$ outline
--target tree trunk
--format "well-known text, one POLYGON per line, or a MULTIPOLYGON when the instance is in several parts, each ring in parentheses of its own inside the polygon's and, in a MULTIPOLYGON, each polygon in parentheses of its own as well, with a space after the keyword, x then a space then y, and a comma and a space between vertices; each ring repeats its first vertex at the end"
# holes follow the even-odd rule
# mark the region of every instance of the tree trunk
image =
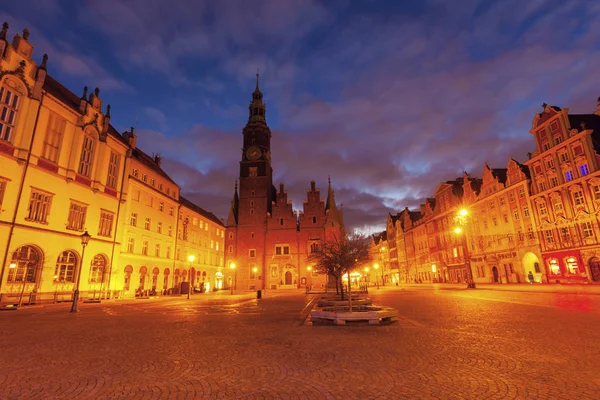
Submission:
POLYGON ((350 274, 348 270, 348 291, 349 307, 349 311, 351 312, 353 311, 352 308, 351 289, 351 283, 350 274))

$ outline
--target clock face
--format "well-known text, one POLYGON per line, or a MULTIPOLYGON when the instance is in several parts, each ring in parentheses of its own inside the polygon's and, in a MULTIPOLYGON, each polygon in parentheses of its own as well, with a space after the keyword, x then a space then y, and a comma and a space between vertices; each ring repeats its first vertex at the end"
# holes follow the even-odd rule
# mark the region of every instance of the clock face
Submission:
POLYGON ((254 146, 251 147, 246 150, 246 155, 249 160, 257 160, 261 155, 261 151, 258 147, 254 146))

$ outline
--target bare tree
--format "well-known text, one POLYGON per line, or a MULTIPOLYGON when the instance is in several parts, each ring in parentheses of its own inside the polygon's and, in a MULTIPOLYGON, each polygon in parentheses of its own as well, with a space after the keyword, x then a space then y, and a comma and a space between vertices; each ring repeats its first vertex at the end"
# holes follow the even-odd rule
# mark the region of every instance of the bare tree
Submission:
MULTIPOLYGON (((343 300, 344 293, 341 279, 344 274, 348 273, 354 269, 371 261, 371 256, 369 252, 371 241, 370 237, 356 232, 349 234, 345 234, 345 232, 330 233, 317 249, 310 255, 309 259, 315 263, 314 267, 317 272, 335 277, 336 283, 336 294, 341 292, 343 300)), ((350 289, 350 279, 348 279, 348 284, 350 289)))

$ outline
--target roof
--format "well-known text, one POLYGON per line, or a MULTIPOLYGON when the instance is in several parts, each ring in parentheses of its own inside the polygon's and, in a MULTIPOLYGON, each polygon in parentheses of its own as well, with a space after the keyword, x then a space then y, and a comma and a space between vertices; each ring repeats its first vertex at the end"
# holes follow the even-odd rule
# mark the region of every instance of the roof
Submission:
POLYGON ((180 195, 179 200, 181 205, 186 207, 212 221, 216 223, 221 226, 224 226, 222 221, 212 213, 207 211, 193 203, 189 200, 180 195))
POLYGON ((592 129, 593 131, 591 136, 595 151, 600 153, 600 115, 592 114, 569 114, 568 116, 571 129, 576 129, 579 133, 585 129, 592 129))
POLYGON ((508 169, 506 168, 498 168, 500 169, 493 168, 495 169, 491 169, 492 174, 494 178, 497 178, 499 182, 505 184, 507 179, 507 173, 508 169))
POLYGON ((156 172, 174 184, 178 186, 160 166, 156 163, 154 159, 138 148, 133 149, 132 156, 144 165, 156 172))

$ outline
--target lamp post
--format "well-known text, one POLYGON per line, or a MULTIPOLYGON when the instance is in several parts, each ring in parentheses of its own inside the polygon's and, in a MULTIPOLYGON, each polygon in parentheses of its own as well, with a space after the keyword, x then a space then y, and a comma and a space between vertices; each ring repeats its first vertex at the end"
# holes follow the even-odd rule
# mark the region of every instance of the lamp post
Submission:
POLYGON ((384 272, 385 266, 385 258, 384 253, 386 249, 387 248, 383 247, 380 250, 380 260, 381 260, 383 265, 382 266, 381 270, 382 280, 382 285, 385 286, 384 272))
POLYGON ((473 275, 469 258, 469 254, 468 245, 466 238, 466 233, 463 229, 462 226, 466 225, 466 219, 468 215, 468 210, 463 208, 459 210, 458 214, 456 215, 455 220, 460 226, 457 226, 454 230, 457 235, 462 235, 462 247, 463 245, 465 264, 466 264, 468 277, 467 288, 477 288, 473 279, 473 275))
POLYGON ((312 266, 307 266, 307 273, 308 277, 307 282, 306 293, 309 293, 312 289, 312 266))
POLYGON ((378 273, 379 265, 378 263, 375 263, 373 267, 374 267, 375 271, 376 281, 376 286, 378 290, 379 288, 378 273))
POLYGON ((234 274, 234 278, 232 281, 230 289, 230 294, 233 295, 234 287, 234 283, 237 279, 237 272, 235 263, 232 262, 230 265, 230 268, 233 270, 234 274))
MULTIPOLYGON (((26 262, 24 267, 25 269, 23 273, 22 282, 23 282, 19 300, 18 307, 21 307, 22 303, 22 300, 25 288, 27 274, 28 270, 28 266, 26 262)), ((17 268, 17 264, 12 262, 9 266, 9 268, 13 270, 17 268)))
POLYGON ((83 261, 84 257, 85 249, 89 242, 91 235, 86 231, 80 236, 82 247, 82 254, 78 271, 76 284, 73 296, 73 301, 71 309, 71 312, 74 313, 78 312, 79 288, 80 284, 80 280, 82 272, 83 261))
POLYGON ((192 275, 191 277, 192 271, 192 263, 194 262, 195 258, 195 256, 193 255, 189 255, 188 258, 189 263, 190 261, 190 266, 188 278, 188 290, 187 297, 188 301, 190 299, 190 295, 192 282, 192 275))

